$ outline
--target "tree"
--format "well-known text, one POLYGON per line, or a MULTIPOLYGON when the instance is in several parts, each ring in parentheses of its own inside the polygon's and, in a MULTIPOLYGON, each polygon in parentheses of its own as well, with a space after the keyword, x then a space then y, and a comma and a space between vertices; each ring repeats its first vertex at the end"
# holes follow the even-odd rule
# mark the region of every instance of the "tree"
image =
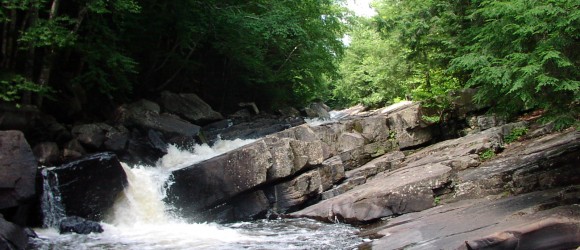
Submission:
POLYGON ((469 74, 468 86, 480 88, 475 100, 479 102, 493 105, 495 110, 510 114, 529 109, 541 108, 547 110, 549 119, 556 119, 558 125, 564 126, 569 125, 578 119, 578 104, 580 100, 580 54, 577 50, 580 46, 580 2, 571 0, 555 1, 539 1, 512 0, 508 1, 482 1, 470 16, 471 26, 467 31, 469 41, 462 50, 462 55, 453 60, 451 70, 463 71, 469 74))
POLYGON ((364 18, 359 18, 352 22, 352 30, 349 34, 351 41, 340 64, 340 78, 336 80, 334 92, 335 101, 341 106, 352 105, 361 103, 369 107, 379 107, 390 104, 397 99, 404 99, 409 91, 404 79, 409 76, 409 66, 404 57, 405 53, 399 47, 397 42, 392 39, 384 39, 368 19, 364 18))

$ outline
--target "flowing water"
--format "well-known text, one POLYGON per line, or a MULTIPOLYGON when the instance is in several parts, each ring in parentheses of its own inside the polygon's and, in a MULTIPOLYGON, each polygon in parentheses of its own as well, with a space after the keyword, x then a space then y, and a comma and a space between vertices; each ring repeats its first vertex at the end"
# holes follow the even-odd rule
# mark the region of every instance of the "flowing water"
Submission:
MULTIPOLYGON (((265 220, 227 224, 203 223, 191 224, 168 212, 170 208, 163 201, 171 171, 188 166, 252 142, 252 140, 238 140, 231 141, 218 141, 211 147, 204 145, 197 145, 189 150, 181 150, 173 146, 169 147, 168 152, 155 167, 145 166, 129 166, 122 164, 126 172, 129 185, 108 214, 106 219, 102 223, 104 232, 99 234, 80 235, 76 234, 59 234, 57 229, 51 227, 35 230, 39 237, 32 242, 31 249, 137 249, 141 250, 154 249, 354 249, 364 240, 356 236, 357 229, 343 224, 328 224, 306 219, 289 219, 265 220)), ((42 201, 45 215, 45 225, 54 225, 61 210, 58 206, 59 197, 49 185, 45 185, 45 190, 51 190, 42 201)))

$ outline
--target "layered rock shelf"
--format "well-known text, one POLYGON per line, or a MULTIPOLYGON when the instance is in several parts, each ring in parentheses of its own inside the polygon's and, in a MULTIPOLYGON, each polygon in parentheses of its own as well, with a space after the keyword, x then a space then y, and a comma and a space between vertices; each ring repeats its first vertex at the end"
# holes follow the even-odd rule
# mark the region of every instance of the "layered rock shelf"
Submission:
MULTIPOLYGON (((509 123, 491 115, 463 117, 468 127, 459 138, 442 140, 452 134, 422 119, 422 109, 420 103, 404 102, 381 110, 343 114, 341 119, 314 126, 293 118, 275 122, 267 119, 235 124, 226 119, 201 127, 188 122, 211 122, 222 117, 207 107, 197 113, 189 113, 179 107, 164 103, 164 109, 180 116, 163 113, 157 104, 146 100, 119 107, 115 125, 100 123, 77 125, 71 131, 72 138, 61 153, 58 144, 50 142, 39 143, 32 151, 19 131, 4 131, 0 133, 2 187, 6 192, 0 193, 0 235, 5 245, 20 247, 25 244, 26 217, 38 196, 35 192, 36 164, 71 156, 76 159, 60 166, 43 168, 45 183, 58 192, 62 218, 72 216, 99 221, 128 183, 126 175, 118 159, 151 163, 167 152, 167 145, 208 139, 217 140, 222 132, 229 140, 236 137, 259 138, 254 142, 216 157, 173 171, 168 186, 166 200, 177 213, 194 222, 210 221, 225 222, 279 217, 310 218, 331 223, 347 223, 363 227, 361 235, 373 240, 363 246, 379 249, 497 249, 572 248, 580 246, 580 167, 580 132, 574 129, 556 132, 550 127, 531 122, 509 123), (524 130, 529 132, 514 142, 513 133, 524 130), (210 113, 206 118, 200 113, 210 113), (40 156, 35 160, 33 153, 40 156)), ((164 93, 164 102, 176 98, 185 103, 194 103, 198 101, 194 96, 164 93)))

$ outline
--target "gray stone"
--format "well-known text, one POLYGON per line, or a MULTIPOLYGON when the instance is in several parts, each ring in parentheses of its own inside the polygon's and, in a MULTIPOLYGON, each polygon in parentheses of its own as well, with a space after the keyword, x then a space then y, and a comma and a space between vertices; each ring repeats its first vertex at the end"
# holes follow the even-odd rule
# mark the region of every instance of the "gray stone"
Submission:
POLYGON ((16 249, 20 250, 21 249, 26 249, 28 242, 28 237, 24 229, 20 226, 5 220, 0 213, 0 249, 5 249, 9 250, 16 249))
POLYGON ((105 136, 107 132, 113 130, 113 127, 107 124, 103 123, 95 123, 91 124, 84 124, 73 127, 72 133, 76 140, 83 144, 83 145, 92 149, 97 149, 101 147, 105 141, 106 137, 105 136))
POLYGON ((177 94, 165 91, 161 93, 160 102, 165 111, 175 114, 189 121, 196 123, 203 124, 214 121, 223 119, 223 116, 219 113, 215 111, 206 103, 196 95, 192 93, 183 93, 177 94))
POLYGON ((267 171, 272 166, 273 160, 265 141, 258 141, 242 147, 205 161, 177 170, 172 173, 173 177, 173 183, 169 188, 167 192, 167 200, 187 216, 195 216, 196 212, 213 207, 226 202, 232 198, 259 185, 264 184, 267 180, 267 171))
POLYGON ((274 207, 274 211, 281 213, 293 210, 309 200, 310 199, 316 197, 322 190, 320 175, 317 170, 312 170, 301 175, 287 182, 276 185, 270 189, 270 194, 267 196, 271 199, 270 201, 274 207))
POLYGON ((305 111, 308 117, 311 117, 316 118, 316 117, 324 119, 330 119, 329 108, 323 103, 317 102, 313 102, 315 103, 312 103, 308 106, 304 108, 305 111))
POLYGON ((34 146, 33 151, 36 158, 37 158, 39 163, 45 165, 49 165, 54 163, 59 160, 60 155, 60 151, 58 145, 54 142, 41 142, 34 146))
POLYGON ((0 209, 14 208, 19 209, 26 203, 32 199, 36 192, 35 185, 37 162, 33 153, 25 138, 23 133, 19 131, 0 131, 0 191, 0 209))
POLYGON ((470 168, 458 174, 455 197, 456 199, 475 198, 493 194, 500 194, 506 192, 518 194, 537 190, 580 183, 580 170, 577 166, 580 161, 580 132, 576 131, 552 134, 535 139, 522 142, 513 143, 494 159, 484 162, 476 168, 470 168))
POLYGON ((352 150, 363 146, 367 144, 365 138, 361 135, 358 133, 343 133, 339 136, 338 143, 338 152, 342 153, 343 152, 351 151, 352 150))
POLYGON ((128 129, 121 125, 115 127, 111 130, 106 132, 105 137, 104 148, 107 150, 115 151, 117 152, 125 150, 129 139, 130 134, 128 129))
POLYGON ((332 222, 338 220, 351 223, 357 223, 366 222, 392 215, 421 211, 433 207, 433 190, 442 186, 449 180, 451 168, 438 164, 424 165, 420 167, 408 168, 403 168, 378 176, 362 185, 358 186, 347 192, 341 195, 328 199, 297 212, 291 214, 291 216, 300 217, 307 217, 332 222))
POLYGON ((74 216, 64 218, 60 222, 59 229, 59 233, 63 234, 70 233, 84 234, 97 233, 101 233, 104 231, 101 225, 97 222, 92 221, 84 219, 80 217, 74 216))
POLYGON ((127 127, 136 127, 156 130, 166 134, 189 137, 193 137, 199 134, 200 128, 199 126, 192 124, 173 115, 164 113, 162 114, 159 113, 160 109, 157 104, 146 100, 142 100, 137 102, 119 107, 116 111, 116 121, 127 127))
POLYGON ((544 249, 572 249, 580 245, 580 208, 576 205, 567 205, 568 201, 558 200, 558 190, 551 190, 494 200, 487 198, 460 201, 455 203, 443 205, 416 213, 406 214, 390 220, 377 228, 361 233, 363 235, 374 235, 381 238, 372 242, 372 249, 544 249), (503 244, 514 242, 521 248, 503 244))
POLYGON ((87 154, 86 150, 84 148, 77 139, 72 139, 64 145, 62 153, 65 160, 71 160, 79 158, 87 154))
POLYGON ((335 156, 324 161, 318 169, 320 175, 322 188, 326 191, 332 187, 336 183, 344 179, 345 177, 345 173, 344 168, 339 156, 335 156))

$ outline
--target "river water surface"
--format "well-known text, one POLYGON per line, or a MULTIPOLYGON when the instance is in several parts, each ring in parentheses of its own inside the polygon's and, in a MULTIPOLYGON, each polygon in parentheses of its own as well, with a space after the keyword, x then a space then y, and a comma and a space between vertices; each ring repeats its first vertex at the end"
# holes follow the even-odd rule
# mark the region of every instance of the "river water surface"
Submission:
POLYGON ((211 147, 204 145, 197 145, 188 150, 181 150, 173 146, 169 146, 168 153, 154 166, 128 166, 123 164, 129 184, 124 193, 120 196, 102 224, 104 232, 99 234, 80 235, 76 234, 59 234, 53 223, 60 219, 54 204, 47 204, 55 198, 43 199, 43 210, 45 214, 45 228, 34 229, 39 237, 31 242, 31 249, 131 249, 137 250, 172 249, 354 249, 365 241, 357 236, 358 229, 342 224, 328 224, 306 219, 288 219, 264 220, 226 224, 202 223, 186 223, 184 219, 170 213, 171 209, 163 200, 166 194, 166 188, 171 184, 169 180, 172 171, 179 169, 218 155, 252 142, 253 140, 238 140, 231 141, 218 141, 211 147))

